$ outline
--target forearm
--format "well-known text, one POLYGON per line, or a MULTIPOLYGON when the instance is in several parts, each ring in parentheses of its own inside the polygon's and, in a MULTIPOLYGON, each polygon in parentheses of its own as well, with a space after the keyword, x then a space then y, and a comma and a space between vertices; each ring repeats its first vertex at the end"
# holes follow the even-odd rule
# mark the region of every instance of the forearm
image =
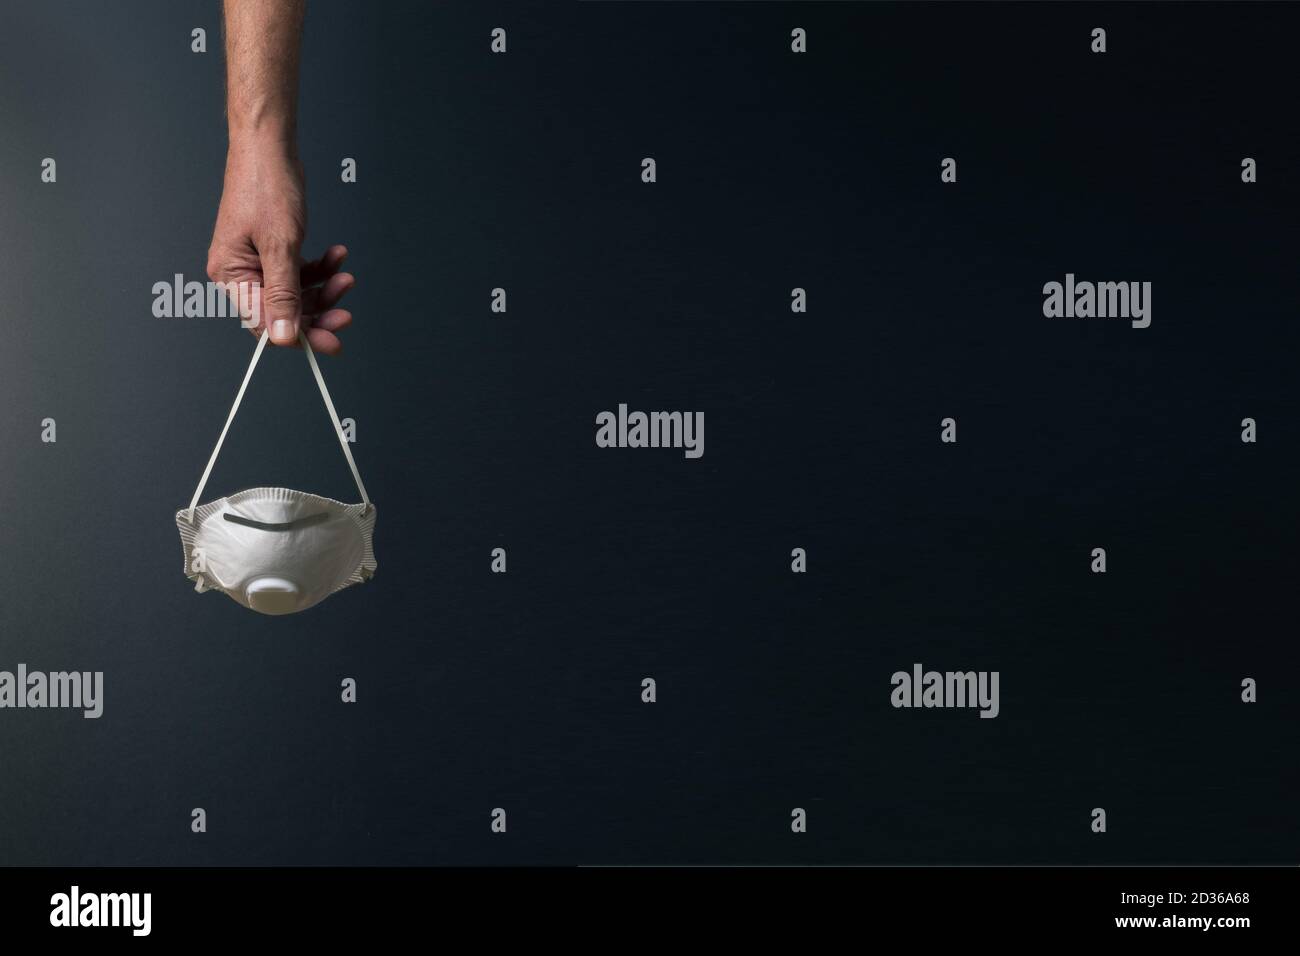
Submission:
POLYGON ((253 141, 276 144, 296 159, 296 112, 300 37, 304 13, 304 0, 224 0, 225 44, 227 84, 227 118, 231 149, 253 141))

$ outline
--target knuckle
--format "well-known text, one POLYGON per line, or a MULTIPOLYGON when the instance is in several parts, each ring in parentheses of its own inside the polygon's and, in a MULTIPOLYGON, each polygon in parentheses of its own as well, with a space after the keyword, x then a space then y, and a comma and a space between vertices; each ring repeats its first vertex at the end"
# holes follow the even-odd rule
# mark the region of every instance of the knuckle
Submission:
POLYGON ((293 288, 278 284, 264 286, 262 298, 264 304, 274 308, 281 309, 288 307, 296 307, 299 301, 299 295, 293 288))

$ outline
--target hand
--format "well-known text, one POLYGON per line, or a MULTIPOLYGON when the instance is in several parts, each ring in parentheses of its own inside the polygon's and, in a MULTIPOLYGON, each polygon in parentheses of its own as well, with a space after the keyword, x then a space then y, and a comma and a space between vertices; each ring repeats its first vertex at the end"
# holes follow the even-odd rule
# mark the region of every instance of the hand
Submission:
POLYGON ((355 283, 354 275, 339 271, 348 251, 343 245, 330 246, 319 259, 305 263, 300 254, 306 219, 302 165, 281 143, 232 142, 227 160, 223 192, 207 263, 208 278, 220 283, 260 283, 260 306, 250 318, 250 330, 257 337, 268 327, 272 344, 296 347, 301 326, 314 352, 336 355, 342 346, 335 333, 351 324, 352 313, 334 306, 355 283))

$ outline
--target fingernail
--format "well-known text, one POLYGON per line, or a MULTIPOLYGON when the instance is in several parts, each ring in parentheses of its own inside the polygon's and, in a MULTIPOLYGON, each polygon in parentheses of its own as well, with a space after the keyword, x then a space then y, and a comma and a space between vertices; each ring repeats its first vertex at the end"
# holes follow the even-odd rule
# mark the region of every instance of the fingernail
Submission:
POLYGON ((292 323, 288 320, 281 319, 272 323, 272 338, 279 340, 293 339, 293 330, 292 323))

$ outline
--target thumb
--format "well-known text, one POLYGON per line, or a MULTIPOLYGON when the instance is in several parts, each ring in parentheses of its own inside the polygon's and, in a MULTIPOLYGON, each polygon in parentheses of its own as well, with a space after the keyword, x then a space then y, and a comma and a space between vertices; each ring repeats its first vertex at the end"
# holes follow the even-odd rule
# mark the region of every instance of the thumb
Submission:
POLYGON ((272 343, 281 346, 296 345, 301 316, 301 294, 296 249, 283 247, 262 255, 263 288, 262 304, 272 343))

